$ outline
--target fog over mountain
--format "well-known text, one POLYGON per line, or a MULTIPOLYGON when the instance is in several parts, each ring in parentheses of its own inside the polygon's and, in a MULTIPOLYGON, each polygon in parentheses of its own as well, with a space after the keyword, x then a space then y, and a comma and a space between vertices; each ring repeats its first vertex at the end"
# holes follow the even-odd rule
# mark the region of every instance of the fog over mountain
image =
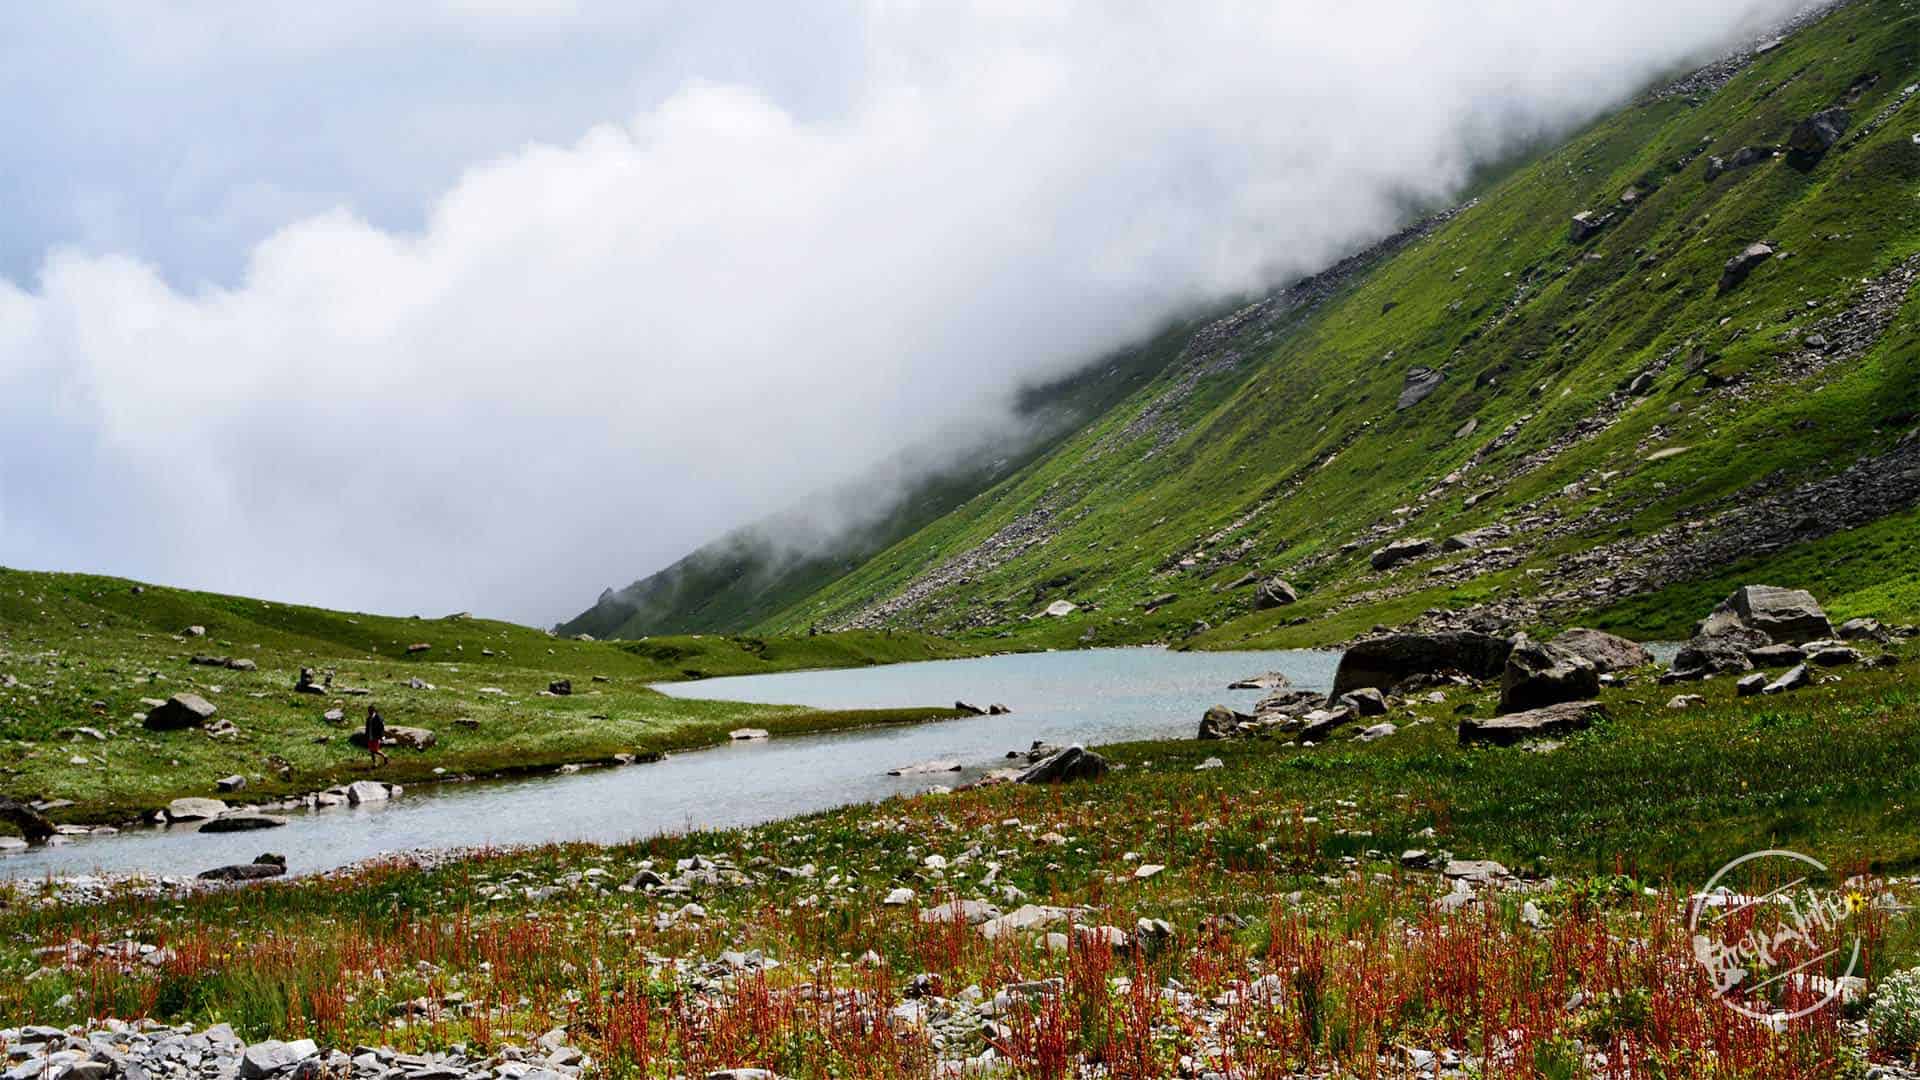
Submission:
POLYGON ((1477 163, 1602 112, 1653 78, 1752 34, 1796 5, 1778 0, 1533 0, 1477 4, 832 4, 803 15, 756 5, 646 6, 453 0, 397 15, 387 5, 75 6, 0 16, 8 144, 23 148, 0 185, 0 563, 104 572, 339 607, 433 614, 465 609, 542 624, 724 532, 928 439, 979 453, 973 433, 1004 432, 1012 396, 1201 303, 1311 271, 1459 191, 1477 163))

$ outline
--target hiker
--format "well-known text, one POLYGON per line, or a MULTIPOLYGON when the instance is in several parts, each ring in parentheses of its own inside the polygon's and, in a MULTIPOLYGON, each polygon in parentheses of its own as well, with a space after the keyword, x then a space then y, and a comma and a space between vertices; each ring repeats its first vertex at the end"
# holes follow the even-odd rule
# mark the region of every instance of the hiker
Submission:
POLYGON ((381 749, 385 733, 385 721, 375 706, 369 704, 364 729, 366 744, 372 760, 371 767, 377 768, 390 762, 390 757, 381 749))

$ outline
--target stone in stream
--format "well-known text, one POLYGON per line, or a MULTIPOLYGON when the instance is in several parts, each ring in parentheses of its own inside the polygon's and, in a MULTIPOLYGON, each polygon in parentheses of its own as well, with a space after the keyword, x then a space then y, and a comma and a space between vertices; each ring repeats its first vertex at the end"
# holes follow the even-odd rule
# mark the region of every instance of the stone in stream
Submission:
POLYGON ((886 775, 900 777, 937 774, 961 771, 962 767, 958 761, 929 761, 910 765, 889 769, 886 775))
POLYGON ((1263 674, 1234 681, 1228 685, 1227 689, 1240 690, 1273 690, 1286 689, 1292 685, 1288 676, 1279 672, 1269 672, 1263 674))
POLYGON ((350 805, 361 805, 369 803, 384 802, 398 797, 402 791, 401 786, 370 780, 360 780, 346 786, 344 793, 350 805))
POLYGON ((195 797, 184 797, 170 801, 164 812, 168 822, 177 823, 210 820, 228 812, 229 808, 225 802, 216 799, 195 797))
POLYGON ((1654 658, 1652 653, 1637 642, 1602 631, 1587 628, 1575 627, 1567 630, 1552 639, 1550 644, 1584 658, 1593 664, 1599 673, 1606 673, 1631 669, 1651 663, 1654 658))
POLYGON ((963 700, 955 700, 953 710, 967 716, 979 716, 986 715, 988 711, 963 700))
POLYGON ((244 811, 229 814, 207 821, 201 825, 198 831, 202 833, 215 834, 259 830, 284 826, 289 823, 287 818, 259 812, 244 811))
POLYGON ((1477 679, 1491 679, 1501 675, 1513 646, 1508 638, 1469 631, 1451 631, 1431 634, 1402 633, 1367 639, 1352 644, 1341 657, 1331 692, 1333 698, 1360 687, 1372 687, 1387 691, 1413 675, 1434 675, 1455 672, 1477 679))
POLYGON ((1567 734, 1587 728, 1596 720, 1608 715, 1598 700, 1563 703, 1488 719, 1462 718, 1459 727, 1459 740, 1462 745, 1483 744, 1507 746, 1532 738, 1567 734))
POLYGON ((1105 758, 1077 744, 1068 747, 1047 758, 1020 774, 1016 782, 1027 784, 1048 784, 1097 779, 1109 771, 1110 765, 1105 758))
POLYGON ((274 854, 263 854, 251 863, 223 866, 201 872, 198 876, 201 880, 220 881, 240 881, 257 880, 285 875, 286 869, 286 856, 274 854))
POLYGON ((149 710, 143 723, 145 729, 156 731, 169 731, 203 727, 213 717, 217 710, 210 702, 196 694, 183 692, 174 695, 161 705, 149 710))

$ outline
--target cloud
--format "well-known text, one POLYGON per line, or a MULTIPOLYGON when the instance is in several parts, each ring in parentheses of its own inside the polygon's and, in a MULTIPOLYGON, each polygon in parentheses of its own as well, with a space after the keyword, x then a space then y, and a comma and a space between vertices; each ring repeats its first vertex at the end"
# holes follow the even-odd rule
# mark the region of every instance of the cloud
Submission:
MULTIPOLYGON (((1616 0, 1607 6, 1560 1, 1474 5, 980 5, 966 11, 877 1, 820 46, 822 87, 857 73, 857 86, 819 94, 697 76, 566 141, 535 140, 466 167, 405 226, 369 219, 351 200, 286 220, 245 251, 230 281, 179 283, 151 253, 56 247, 22 286, 0 285, 0 559, 23 565, 92 569, 329 605, 430 613, 463 609, 546 622, 708 539, 941 431, 1003 424, 1013 392, 1140 334, 1185 306, 1308 271, 1391 227, 1408 200, 1444 200, 1490 155, 1598 113, 1651 77, 1786 9, 1768 0, 1616 0)), ((587 20, 576 4, 496 2, 445 5, 499 30, 587 20)), ((268 177, 220 186, 225 213, 251 217, 311 201, 268 177)), ((179 29, 159 63, 193 63, 221 39, 179 29)), ((317 152, 364 155, 405 148, 354 142, 352 116, 330 118, 341 142, 317 152)), ((692 72, 719 35, 710 24, 670 51, 692 72)), ((425 61, 439 33, 476 34, 468 20, 409 28, 425 61)), ((292 69, 329 55, 295 49, 277 28, 270 46, 292 69)), ((741 37, 763 41, 791 31, 732 13, 741 37)), ((345 7, 309 30, 353 39, 345 7)))

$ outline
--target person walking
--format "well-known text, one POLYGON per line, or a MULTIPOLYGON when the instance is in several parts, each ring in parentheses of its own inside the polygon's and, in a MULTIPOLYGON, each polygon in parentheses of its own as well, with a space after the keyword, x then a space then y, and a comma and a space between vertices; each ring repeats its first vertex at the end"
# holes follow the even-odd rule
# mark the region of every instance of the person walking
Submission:
POLYGON ((381 749, 386 730, 384 719, 374 705, 369 704, 364 729, 366 745, 371 757, 371 768, 377 768, 390 762, 390 757, 381 749))

